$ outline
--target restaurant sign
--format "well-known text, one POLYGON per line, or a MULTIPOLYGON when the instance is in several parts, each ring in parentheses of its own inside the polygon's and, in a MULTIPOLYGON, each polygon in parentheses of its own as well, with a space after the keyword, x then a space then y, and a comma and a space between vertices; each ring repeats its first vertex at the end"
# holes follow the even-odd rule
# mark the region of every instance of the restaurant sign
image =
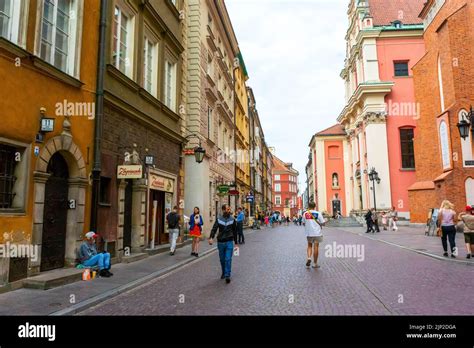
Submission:
POLYGON ((149 188, 153 190, 157 190, 167 192, 173 193, 174 191, 174 180, 157 175, 153 174, 150 174, 149 179, 149 188))
POLYGON ((141 179, 143 176, 143 170, 141 165, 119 165, 117 171, 117 179, 141 179))

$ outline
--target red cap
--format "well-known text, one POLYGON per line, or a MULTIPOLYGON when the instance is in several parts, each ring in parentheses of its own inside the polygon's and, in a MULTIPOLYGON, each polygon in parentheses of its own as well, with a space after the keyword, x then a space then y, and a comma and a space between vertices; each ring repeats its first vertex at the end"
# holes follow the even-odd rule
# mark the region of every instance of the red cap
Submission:
POLYGON ((466 212, 469 212, 473 210, 472 206, 467 205, 465 209, 466 212))

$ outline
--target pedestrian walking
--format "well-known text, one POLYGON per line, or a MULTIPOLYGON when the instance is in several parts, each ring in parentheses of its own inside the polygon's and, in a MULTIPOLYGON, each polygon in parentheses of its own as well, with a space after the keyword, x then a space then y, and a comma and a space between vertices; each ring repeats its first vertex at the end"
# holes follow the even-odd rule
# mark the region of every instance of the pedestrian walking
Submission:
POLYGON ((372 210, 370 208, 364 217, 365 217, 366 222, 367 226, 367 230, 366 233, 371 233, 369 232, 375 233, 374 227, 373 225, 374 223, 372 214, 372 210))
POLYGON ((372 212, 373 226, 375 230, 375 232, 380 233, 380 230, 378 220, 379 219, 377 211, 374 209, 372 209, 372 212))
POLYGON ((457 250, 455 242, 456 228, 457 218, 456 213, 454 209, 454 205, 450 201, 446 200, 442 202, 441 208, 439 212, 438 219, 438 223, 441 229, 441 236, 444 253, 443 256, 448 257, 447 246, 447 241, 449 240, 450 249, 452 258, 456 258, 457 250))
POLYGON ((472 257, 474 258, 474 223, 473 206, 466 206, 465 212, 460 214, 458 220, 460 220, 458 224, 460 227, 460 232, 463 232, 464 236, 467 254, 466 253, 466 258, 469 259, 472 257))
POLYGON ((290 218, 288 215, 286 218, 286 225, 289 226, 290 222, 290 218))
POLYGON ((269 216, 267 216, 269 215, 265 216, 264 221, 266 227, 268 227, 269 223, 269 216))
POLYGON ((178 236, 180 231, 179 226, 181 218, 179 214, 178 213, 178 207, 174 206, 173 210, 166 216, 166 220, 168 225, 168 229, 170 242, 170 255, 174 255, 176 250, 176 244, 178 236))
POLYGON ((398 231, 397 220, 398 222, 398 212, 395 207, 392 207, 392 208, 389 213, 389 230, 398 231))
POLYGON ((325 223, 325 219, 321 213, 315 210, 316 205, 314 202, 310 202, 308 206, 309 206, 309 210, 304 213, 302 217, 303 222, 305 227, 305 231, 307 239, 307 258, 306 267, 310 268, 312 259, 313 259, 313 268, 320 268, 320 265, 318 263, 319 249, 319 245, 323 240, 322 227, 325 223))
POLYGON ((388 220, 388 216, 387 212, 384 211, 381 215, 382 221, 383 230, 387 231, 388 220))
POLYGON ((231 213, 231 209, 229 205, 226 204, 222 206, 222 215, 217 219, 212 228, 209 240, 208 241, 211 246, 218 230, 217 238, 220 262, 222 271, 221 279, 225 279, 228 285, 231 281, 231 272, 233 251, 239 249, 236 244, 234 248, 234 243, 237 243, 237 223, 231 213))
POLYGON ((243 232, 243 228, 245 217, 244 213, 241 207, 239 207, 237 211, 237 215, 236 219, 237 223, 237 231, 238 239, 237 244, 245 244, 245 238, 243 232))
POLYGON ((302 224, 303 219, 302 215, 299 215, 298 219, 298 223, 300 227, 302 224))
POLYGON ((192 246, 192 250, 191 255, 197 257, 199 257, 199 248, 200 240, 202 233, 203 220, 201 214, 200 216, 200 211, 199 207, 195 207, 193 213, 190 217, 190 235, 192 239, 193 237, 192 246))

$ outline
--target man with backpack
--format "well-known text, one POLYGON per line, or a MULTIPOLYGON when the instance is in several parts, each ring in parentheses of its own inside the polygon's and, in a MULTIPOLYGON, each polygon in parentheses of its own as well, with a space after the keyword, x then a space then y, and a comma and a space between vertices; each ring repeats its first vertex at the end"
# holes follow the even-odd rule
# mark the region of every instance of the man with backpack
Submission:
POLYGON ((166 220, 168 225, 168 229, 171 248, 170 246, 170 255, 174 255, 176 250, 176 245, 177 239, 179 235, 180 229, 179 231, 180 216, 178 213, 178 208, 176 205, 171 212, 167 215, 166 220))

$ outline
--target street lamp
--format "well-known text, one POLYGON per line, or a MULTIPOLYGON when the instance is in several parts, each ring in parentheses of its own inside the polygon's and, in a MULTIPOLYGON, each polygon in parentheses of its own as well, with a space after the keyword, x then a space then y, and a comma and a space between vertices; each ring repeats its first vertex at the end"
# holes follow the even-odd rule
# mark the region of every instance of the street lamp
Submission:
POLYGON ((379 176, 378 177, 378 172, 374 169, 376 168, 372 168, 368 175, 369 175, 369 179, 372 183, 373 187, 374 205, 374 209, 377 210, 376 203, 375 184, 376 181, 378 185, 379 183, 380 185, 381 180, 379 176))
POLYGON ((199 146, 195 147, 194 150, 194 154, 196 162, 200 164, 201 163, 203 162, 204 157, 206 153, 206 150, 202 147, 201 143, 201 139, 195 134, 193 134, 186 136, 185 139, 188 140, 191 138, 195 138, 199 139, 199 146))
POLYGON ((473 125, 474 121, 474 113, 472 105, 470 108, 470 112, 466 115, 462 114, 462 119, 457 125, 461 137, 464 141, 468 136, 469 138, 469 130, 471 127, 471 133, 472 131, 474 137, 474 126, 472 129, 471 126, 473 125), (467 121, 466 119, 467 116, 467 121))

